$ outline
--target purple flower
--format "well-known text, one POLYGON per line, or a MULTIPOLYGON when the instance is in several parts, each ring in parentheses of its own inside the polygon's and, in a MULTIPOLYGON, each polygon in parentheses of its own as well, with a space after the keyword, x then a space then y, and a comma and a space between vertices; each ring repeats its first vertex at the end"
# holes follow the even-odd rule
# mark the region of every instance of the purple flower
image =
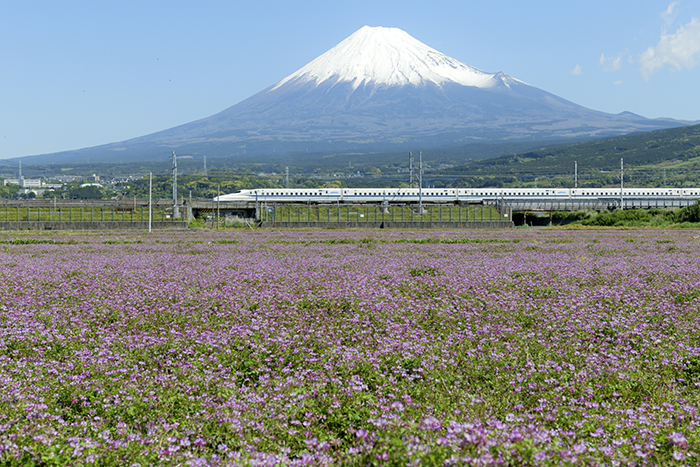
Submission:
POLYGON ((674 451, 672 455, 673 459, 677 461, 681 461, 685 460, 686 456, 686 455, 684 452, 675 450, 674 451))
POLYGON ((668 438, 670 443, 683 449, 688 449, 688 443, 686 438, 683 433, 677 432, 670 432, 668 438))
POLYGON ((46 243, 46 235, 18 235, 22 243, 10 244, 11 232, 2 239, 12 251, 0 260, 0 405, 0 450, 7 460, 61 451, 79 465, 91 454, 97 460, 120 457, 142 465, 157 462, 178 465, 333 465, 370 460, 383 465, 385 454, 398 464, 421 465, 447 452, 446 465, 501 465, 532 451, 532 463, 648 464, 664 438, 675 462, 688 462, 695 438, 684 435, 700 423, 700 406, 689 395, 697 386, 696 310, 700 304, 700 241, 687 231, 485 231, 279 232, 259 230, 139 234, 93 234, 50 237, 77 243, 46 243))
POLYGON ((423 419, 423 425, 424 429, 429 430, 437 430, 441 428, 442 428, 442 423, 436 418, 432 416, 429 416, 423 419))

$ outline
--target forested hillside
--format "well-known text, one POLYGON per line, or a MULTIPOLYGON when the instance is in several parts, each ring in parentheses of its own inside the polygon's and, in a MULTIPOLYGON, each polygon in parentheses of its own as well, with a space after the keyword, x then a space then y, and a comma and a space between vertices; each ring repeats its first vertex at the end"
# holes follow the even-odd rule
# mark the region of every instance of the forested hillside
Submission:
POLYGON ((624 159, 625 179, 640 186, 665 184, 669 186, 675 186, 700 182, 700 125, 628 135, 556 148, 551 148, 477 161, 442 171, 451 174, 463 174, 467 178, 517 179, 532 182, 536 177, 541 184, 567 185, 573 181, 574 167, 578 165, 580 186, 597 186, 619 182, 620 162, 624 159))

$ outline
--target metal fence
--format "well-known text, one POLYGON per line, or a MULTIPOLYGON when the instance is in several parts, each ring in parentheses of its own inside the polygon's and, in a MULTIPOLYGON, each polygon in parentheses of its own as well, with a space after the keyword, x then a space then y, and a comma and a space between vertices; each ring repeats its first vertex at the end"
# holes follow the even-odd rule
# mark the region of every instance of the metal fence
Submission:
MULTIPOLYGON (((0 206, 0 222, 117 222, 138 222, 149 221, 149 207, 138 206, 133 208, 129 207, 103 206, 70 206, 44 207, 0 206)), ((175 219, 172 215, 172 207, 157 206, 152 208, 152 221, 181 221, 181 218, 175 219)))
POLYGON ((533 210, 550 211, 567 211, 590 210, 601 211, 619 209, 621 205, 625 209, 666 209, 686 207, 696 203, 696 199, 692 198, 675 198, 671 199, 655 198, 635 198, 629 197, 623 199, 622 205, 619 198, 579 199, 553 199, 549 198, 531 199, 509 200, 508 203, 514 211, 529 211, 533 210))
POLYGON ((424 205, 422 213, 417 205, 357 205, 347 204, 325 205, 308 205, 270 204, 262 203, 259 207, 259 221, 264 222, 354 222, 358 223, 383 222, 471 222, 494 221, 511 221, 511 212, 509 206, 473 205, 424 205))

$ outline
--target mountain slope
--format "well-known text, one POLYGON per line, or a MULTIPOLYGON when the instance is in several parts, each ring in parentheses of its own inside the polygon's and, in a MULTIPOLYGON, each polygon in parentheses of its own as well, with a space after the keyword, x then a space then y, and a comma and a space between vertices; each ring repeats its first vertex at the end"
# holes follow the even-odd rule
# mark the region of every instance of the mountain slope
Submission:
POLYGON ((477 161, 461 166, 446 168, 445 173, 475 176, 496 176, 511 175, 521 177, 546 176, 554 176, 573 173, 574 161, 578 164, 579 173, 590 172, 619 174, 620 159, 624 159, 625 168, 639 173, 644 172, 654 173, 657 178, 666 170, 670 173, 698 172, 700 168, 700 125, 677 128, 620 136, 555 148, 551 148, 477 161))
MULTIPOLYGON (((167 154, 170 150, 219 156, 223 155, 336 151, 380 151, 438 147, 497 140, 537 140, 557 138, 605 136, 684 125, 674 120, 651 120, 629 114, 613 115, 587 109, 502 73, 487 73, 442 54, 396 28, 374 28, 365 26, 333 48, 293 74, 253 96, 213 116, 140 138, 76 152, 84 155, 118 151, 120 158, 141 158, 151 154, 167 154)), ((63 153, 68 158, 74 153, 63 153)))

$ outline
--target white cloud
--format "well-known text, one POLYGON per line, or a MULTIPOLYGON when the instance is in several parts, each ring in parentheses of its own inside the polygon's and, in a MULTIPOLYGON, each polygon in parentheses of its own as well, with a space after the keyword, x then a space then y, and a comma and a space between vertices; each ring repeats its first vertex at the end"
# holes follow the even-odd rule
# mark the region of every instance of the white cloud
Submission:
POLYGON ((657 71, 666 65, 670 65, 678 70, 686 69, 690 69, 696 66, 700 57, 700 21, 696 18, 692 18, 688 24, 682 26, 673 34, 662 34, 659 43, 654 47, 650 47, 640 56, 640 70, 644 78, 647 80, 657 71))
POLYGON ((623 84, 623 80, 618 80, 613 83, 615 85, 619 85, 623 84))
POLYGON ((581 68, 580 65, 577 64, 573 70, 569 73, 575 76, 581 75, 583 73, 581 68))
POLYGON ((664 21, 666 25, 669 25, 674 21, 675 17, 674 8, 680 3, 677 1, 675 1, 670 4, 669 5, 666 11, 661 14, 661 16, 664 21))
POLYGON ((614 72, 620 70, 622 67, 622 60, 624 53, 620 53, 617 57, 606 57, 605 54, 601 54, 599 61, 601 66, 603 67, 603 71, 608 72, 614 72))

